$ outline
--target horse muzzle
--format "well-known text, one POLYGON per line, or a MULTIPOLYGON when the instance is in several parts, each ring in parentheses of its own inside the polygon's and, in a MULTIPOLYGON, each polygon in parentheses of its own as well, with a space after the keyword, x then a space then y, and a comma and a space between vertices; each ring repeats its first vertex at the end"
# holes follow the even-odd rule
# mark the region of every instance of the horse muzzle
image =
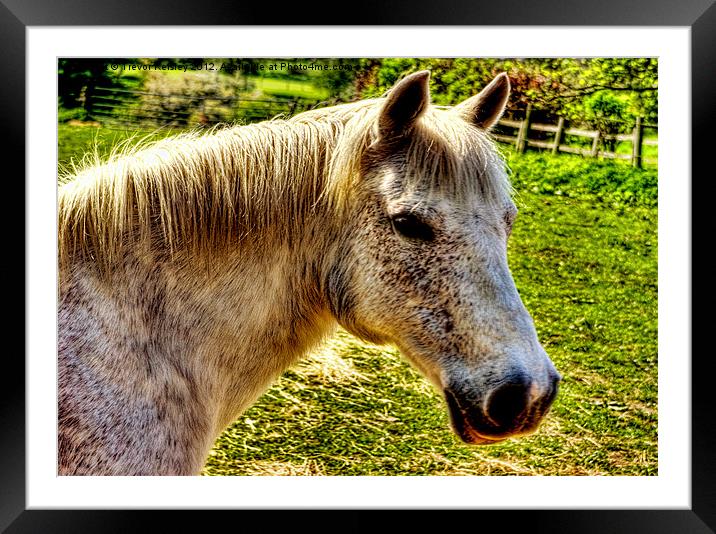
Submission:
POLYGON ((448 387, 443 390, 449 409, 452 427, 461 440, 469 444, 489 444, 502 441, 508 438, 533 432, 549 409, 556 396, 561 378, 556 372, 550 372, 546 385, 542 385, 522 374, 512 376, 476 399, 458 387, 448 387))

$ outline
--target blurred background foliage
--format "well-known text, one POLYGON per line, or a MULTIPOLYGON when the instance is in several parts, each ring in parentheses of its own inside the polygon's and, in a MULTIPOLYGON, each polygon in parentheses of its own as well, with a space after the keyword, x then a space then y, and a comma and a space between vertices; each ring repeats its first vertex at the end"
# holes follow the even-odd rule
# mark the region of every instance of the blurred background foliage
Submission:
POLYGON ((89 59, 60 59, 58 66, 58 92, 60 108, 67 110, 87 107, 98 87, 219 97, 252 97, 302 98, 319 102, 338 103, 383 95, 401 76, 422 69, 430 69, 433 99, 436 104, 453 105, 478 92, 498 73, 505 72, 510 76, 512 92, 508 108, 510 114, 519 114, 530 102, 542 121, 550 121, 560 116, 579 126, 617 133, 626 131, 637 115, 647 122, 656 122, 658 111, 658 63, 656 58, 527 58, 523 59, 477 58, 421 58, 311 59, 304 58, 244 59, 183 58, 161 59, 89 59), (176 70, 131 70, 147 66, 162 67, 176 70), (303 66, 307 68, 269 68, 283 64, 303 66), (310 65, 321 66, 310 70, 310 65))

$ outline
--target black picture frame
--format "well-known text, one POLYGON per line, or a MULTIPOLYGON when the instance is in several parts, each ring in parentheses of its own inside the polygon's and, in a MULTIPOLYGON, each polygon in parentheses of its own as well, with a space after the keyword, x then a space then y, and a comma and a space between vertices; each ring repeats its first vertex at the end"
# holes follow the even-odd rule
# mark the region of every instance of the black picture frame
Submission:
MULTIPOLYGON (((345 6, 308 4, 276 6, 269 3, 246 4, 228 1, 152 0, 139 3, 90 0, 0 0, 0 73, 0 102, 6 134, 3 153, 19 164, 15 175, 23 174, 26 139, 25 55, 26 49, 25 32, 28 26, 167 25, 384 25, 635 26, 683 26, 691 29, 692 175, 712 182, 714 173, 709 151, 715 144, 714 79, 716 68, 716 7, 713 0, 615 0, 522 2, 518 0, 484 2, 467 0, 434 2, 415 0, 411 2, 372 1, 350 8, 355 13, 347 19, 345 6)), ((202 529, 210 528, 216 518, 245 522, 262 525, 271 532, 308 524, 312 531, 371 531, 397 520, 401 531, 417 528, 421 531, 432 521, 449 528, 509 531, 599 533, 716 533, 716 435, 714 431, 713 356, 707 348, 679 356, 691 360, 692 382, 692 433, 691 508, 687 510, 577 510, 431 511, 400 512, 399 519, 377 510, 352 510, 333 512, 310 510, 289 512, 265 511, 215 511, 202 529)), ((25 367, 15 351, 6 351, 0 400, 0 529, 10 533, 35 532, 131 532, 148 530, 157 518, 161 523, 163 532, 189 530, 186 511, 90 510, 26 510, 25 500, 25 367)), ((709 210, 697 209, 698 202, 706 202, 706 195, 696 195, 692 189, 692 243, 709 242, 710 223, 697 224, 693 216, 709 210)), ((692 299, 692 338, 705 330, 710 313, 700 313, 692 299)), ((6 279, 26 279, 24 261, 2 263, 6 279), (10 264, 20 271, 11 274, 10 264)), ((691 257, 692 282, 710 264, 691 257)), ((17 228, 17 219, 5 214, 6 228, 17 228)))

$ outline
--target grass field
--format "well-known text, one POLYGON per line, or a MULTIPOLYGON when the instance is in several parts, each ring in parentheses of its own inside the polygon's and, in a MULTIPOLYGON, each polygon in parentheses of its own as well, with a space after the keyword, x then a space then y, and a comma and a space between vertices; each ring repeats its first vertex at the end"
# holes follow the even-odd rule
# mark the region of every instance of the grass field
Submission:
MULTIPOLYGON (((341 330, 328 343, 283 376, 259 401, 220 436, 205 465, 205 475, 657 475, 657 241, 656 170, 633 170, 628 164, 590 160, 564 155, 552 157, 534 153, 519 155, 507 152, 520 211, 509 246, 509 261, 518 289, 534 319, 541 342, 565 379, 551 412, 535 435, 487 447, 472 447, 462 444, 449 428, 447 412, 440 395, 392 349, 367 345, 341 330)), ((59 165, 65 166, 95 142, 101 155, 130 134, 126 131, 59 125, 59 165)))
POLYGON ((275 78, 255 76, 248 76, 251 84, 265 94, 270 96, 285 97, 294 97, 312 100, 323 100, 329 98, 330 92, 328 89, 316 86, 310 80, 306 81, 300 80, 275 78))

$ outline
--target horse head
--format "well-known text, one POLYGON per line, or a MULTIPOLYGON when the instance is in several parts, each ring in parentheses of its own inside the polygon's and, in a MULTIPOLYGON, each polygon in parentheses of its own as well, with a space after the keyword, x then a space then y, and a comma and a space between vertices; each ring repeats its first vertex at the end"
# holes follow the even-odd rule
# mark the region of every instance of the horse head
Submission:
POLYGON ((362 159, 341 253, 337 255, 328 285, 333 312, 347 330, 371 342, 395 344, 405 357, 445 395, 455 433, 468 444, 491 443, 535 430, 555 397, 560 376, 538 341, 533 321, 521 300, 508 267, 507 242, 517 213, 503 162, 487 133, 504 112, 510 91, 509 78, 501 73, 480 93, 451 108, 439 108, 430 104, 429 73, 425 70, 406 77, 394 86, 375 113, 374 136, 362 159))

